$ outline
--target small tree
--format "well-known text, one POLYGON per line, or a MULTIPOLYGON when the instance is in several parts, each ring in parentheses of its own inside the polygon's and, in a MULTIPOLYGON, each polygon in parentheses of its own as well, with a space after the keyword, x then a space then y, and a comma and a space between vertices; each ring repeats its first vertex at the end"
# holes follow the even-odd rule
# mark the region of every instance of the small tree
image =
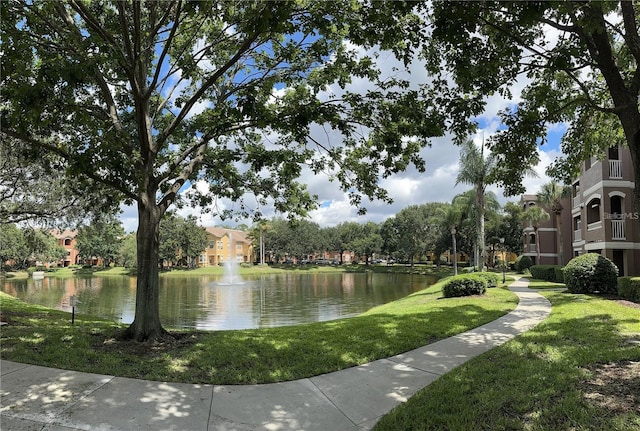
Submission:
POLYGON ((562 219, 561 215, 563 211, 562 200, 568 196, 570 192, 570 188, 566 186, 562 186, 553 181, 543 185, 540 192, 538 194, 538 198, 540 202, 549 208, 555 217, 555 223, 557 228, 558 256, 557 265, 563 265, 564 263, 562 224, 562 219))
POLYGON ((540 248, 539 233, 538 231, 541 224, 549 220, 550 217, 548 212, 543 208, 536 205, 532 205, 525 210, 523 214, 523 219, 531 224, 534 230, 535 237, 536 253, 537 259, 535 264, 541 264, 540 259, 540 248))

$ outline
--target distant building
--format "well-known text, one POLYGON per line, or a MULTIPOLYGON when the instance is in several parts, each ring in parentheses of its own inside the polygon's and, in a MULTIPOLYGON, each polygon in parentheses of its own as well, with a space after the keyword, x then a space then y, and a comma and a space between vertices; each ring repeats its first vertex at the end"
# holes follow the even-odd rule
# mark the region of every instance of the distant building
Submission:
POLYGON ((240 263, 248 263, 253 261, 253 247, 252 242, 248 237, 248 233, 243 231, 213 227, 205 227, 208 239, 206 248, 201 254, 198 261, 198 265, 203 267, 221 265, 228 261, 234 261, 240 263))
POLYGON ((51 233, 56 239, 59 245, 65 248, 67 254, 65 258, 55 263, 56 266, 61 267, 66 267, 77 264, 79 263, 80 259, 76 246, 76 241, 77 231, 73 230, 65 230, 61 231, 55 229, 50 231, 51 233))

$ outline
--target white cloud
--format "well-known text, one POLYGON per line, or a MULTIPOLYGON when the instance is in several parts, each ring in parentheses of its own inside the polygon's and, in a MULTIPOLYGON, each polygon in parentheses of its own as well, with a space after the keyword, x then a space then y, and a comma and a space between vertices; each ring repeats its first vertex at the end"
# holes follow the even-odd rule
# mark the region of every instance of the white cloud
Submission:
MULTIPOLYGON (((368 210, 365 216, 357 215, 357 209, 349 204, 348 195, 334 182, 330 182, 327 174, 314 175, 310 170, 304 168, 302 180, 307 186, 310 192, 317 195, 321 206, 310 214, 312 220, 323 226, 330 226, 347 221, 355 221, 361 223, 368 221, 381 222, 408 206, 434 202, 450 202, 455 195, 470 189, 469 185, 455 183, 458 172, 459 148, 453 144, 451 135, 432 139, 432 146, 421 150, 421 156, 426 162, 426 172, 419 172, 415 167, 379 182, 387 190, 394 202, 390 204, 379 202, 362 202, 368 210)), ((487 98, 487 109, 478 119, 484 127, 471 137, 478 144, 495 133, 500 125, 497 113, 519 102, 522 89, 529 83, 523 76, 512 88, 512 98, 506 99, 497 94, 487 98)), ((402 70, 402 65, 391 54, 383 53, 375 59, 375 50, 363 50, 349 45, 363 55, 369 55, 381 66, 382 76, 400 76, 410 78, 414 87, 429 80, 418 60, 410 65, 411 75, 394 69, 402 70)), ((559 154, 557 150, 540 151, 540 163, 535 168, 538 178, 524 178, 527 193, 536 193, 541 185, 551 180, 545 175, 545 169, 559 154)), ((340 135, 334 131, 315 125, 310 132, 317 141, 327 145, 340 145, 340 135)), ((229 220, 224 220, 196 209, 184 209, 178 211, 182 215, 195 214, 203 225, 234 224, 229 220)), ((366 80, 354 78, 348 88, 349 91, 365 91, 371 86, 366 80)), ((325 98, 343 94, 344 90, 336 86, 326 88, 321 97, 325 98)), ((519 197, 504 197, 501 189, 491 185, 488 189, 496 193, 501 204, 519 197)), ((132 226, 135 208, 125 210, 123 221, 127 220, 124 226, 132 226)), ((285 92, 284 88, 274 89, 270 101, 274 104, 285 92)), ((233 208, 234 203, 223 199, 218 202, 218 209, 233 208)), ((268 147, 277 139, 277 135, 265 133, 265 143, 268 147)), ((271 218, 274 214, 273 208, 260 208, 264 215, 271 218)), ((550 131, 562 130, 562 125, 551 125, 550 131)), ((206 190, 206 184, 197 183, 196 187, 202 191, 206 190)), ((194 112, 200 112, 205 106, 194 107, 194 112)), ((241 220, 240 222, 251 224, 251 220, 241 220)))

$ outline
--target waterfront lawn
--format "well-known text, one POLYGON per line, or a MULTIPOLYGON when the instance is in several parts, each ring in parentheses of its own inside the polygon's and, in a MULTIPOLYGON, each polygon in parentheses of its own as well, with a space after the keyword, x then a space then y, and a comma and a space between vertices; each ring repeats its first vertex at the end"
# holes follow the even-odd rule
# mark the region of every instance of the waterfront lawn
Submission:
POLYGON ((589 295, 574 295, 561 292, 541 291, 552 302, 552 312, 549 318, 536 327, 511 341, 476 358, 440 378, 383 418, 374 430, 479 430, 640 430, 640 309, 616 301, 589 295))
POLYGON ((70 324, 70 314, 25 303, 0 292, 1 319, 9 324, 2 327, 0 349, 2 359, 53 367, 103 374, 163 381, 218 384, 248 384, 285 381, 327 373, 397 354, 473 328, 495 319, 514 309, 518 301, 516 295, 504 288, 489 289, 485 296, 441 299, 441 282, 394 302, 377 307, 353 318, 287 327, 252 330, 199 332, 193 331, 170 332, 173 337, 161 343, 147 344, 118 340, 118 335, 125 326, 86 316, 76 316, 75 326, 70 324))

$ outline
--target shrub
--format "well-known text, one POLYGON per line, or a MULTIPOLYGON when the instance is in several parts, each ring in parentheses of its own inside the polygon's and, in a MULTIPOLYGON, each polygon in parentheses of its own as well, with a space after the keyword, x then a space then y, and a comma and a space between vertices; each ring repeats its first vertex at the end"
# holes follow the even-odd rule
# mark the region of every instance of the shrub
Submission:
POLYGON ((478 273, 473 273, 477 276, 485 279, 487 283, 487 288, 490 288, 497 287, 500 278, 497 273, 487 272, 476 272, 478 273))
POLYGON ((640 277, 619 277, 617 281, 618 281, 617 290, 619 296, 627 300, 635 302, 640 303, 640 277))
POLYGON ((587 253, 574 258, 564 267, 564 278, 568 291, 572 293, 617 293, 617 281, 618 269, 612 261, 601 255, 596 253, 587 253))
POLYGON ((560 283, 564 282, 564 279, 562 271, 562 267, 558 265, 535 265, 529 268, 529 270, 533 278, 552 282, 556 282, 560 283))
POLYGON ((557 265, 554 267, 555 277, 554 281, 558 283, 564 283, 564 267, 560 266, 561 265, 557 265))
POLYGON ((514 265, 514 269, 519 273, 523 273, 533 265, 533 261, 532 263, 530 256, 522 255, 517 257, 514 265))
POLYGON ((487 282, 485 278, 476 274, 462 274, 449 278, 443 286, 442 291, 444 296, 448 298, 453 297, 467 296, 484 294, 486 292, 487 282))

